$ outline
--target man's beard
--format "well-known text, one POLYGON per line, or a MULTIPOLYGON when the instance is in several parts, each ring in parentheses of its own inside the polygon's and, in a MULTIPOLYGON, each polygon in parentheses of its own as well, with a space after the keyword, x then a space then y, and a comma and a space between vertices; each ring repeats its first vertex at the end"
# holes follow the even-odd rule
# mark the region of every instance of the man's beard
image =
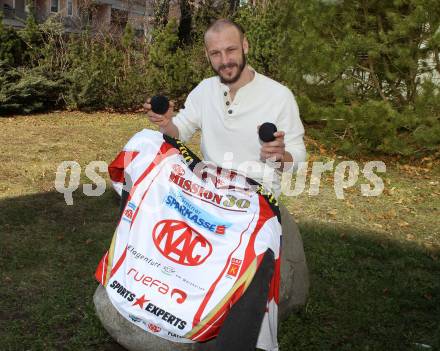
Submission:
POLYGON ((242 51, 242 59, 243 57, 241 64, 239 65, 235 63, 223 65, 219 66, 218 70, 216 70, 211 63, 211 67, 216 74, 220 77, 220 81, 224 84, 232 84, 236 82, 240 79, 242 72, 246 65, 246 58, 243 48, 242 51), (220 71, 225 68, 232 68, 237 66, 238 70, 238 71, 236 75, 228 79, 221 76, 220 71))

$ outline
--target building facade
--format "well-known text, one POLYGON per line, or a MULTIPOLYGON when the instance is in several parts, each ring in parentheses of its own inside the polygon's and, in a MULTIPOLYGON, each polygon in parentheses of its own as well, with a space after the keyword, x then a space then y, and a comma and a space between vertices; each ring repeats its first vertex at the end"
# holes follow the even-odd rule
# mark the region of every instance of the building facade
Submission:
POLYGON ((62 22, 67 32, 79 32, 87 26, 95 30, 123 30, 129 22, 136 32, 144 32, 151 23, 153 12, 153 1, 149 0, 31 0, 31 2, 24 0, 0 0, 0 11, 3 12, 3 21, 4 25, 20 28, 24 27, 29 13, 33 9, 37 21, 41 23, 53 16, 62 22))

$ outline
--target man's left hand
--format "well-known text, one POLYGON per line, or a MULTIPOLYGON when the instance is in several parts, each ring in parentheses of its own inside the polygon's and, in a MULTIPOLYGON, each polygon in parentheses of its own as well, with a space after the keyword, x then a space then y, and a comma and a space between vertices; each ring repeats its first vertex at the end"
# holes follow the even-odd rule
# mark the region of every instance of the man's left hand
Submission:
POLYGON ((263 142, 261 148, 260 152, 260 156, 261 160, 266 161, 271 161, 274 167, 281 171, 284 171, 290 168, 293 163, 293 159, 290 153, 285 151, 285 145, 284 140, 285 132, 281 131, 278 131, 273 134, 276 139, 270 142, 263 142))
POLYGON ((260 152, 260 158, 263 160, 271 159, 273 161, 282 161, 284 157, 285 153, 285 146, 284 139, 285 133, 282 131, 278 131, 273 134, 276 139, 270 142, 263 142, 260 152))

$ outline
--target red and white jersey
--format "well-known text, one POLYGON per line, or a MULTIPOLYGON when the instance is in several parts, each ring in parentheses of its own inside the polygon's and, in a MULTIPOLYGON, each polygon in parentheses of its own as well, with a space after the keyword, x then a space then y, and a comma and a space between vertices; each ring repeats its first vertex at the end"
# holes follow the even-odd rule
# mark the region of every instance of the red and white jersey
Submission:
POLYGON ((123 182, 129 178, 132 184, 128 200, 108 251, 102 259, 96 271, 96 278, 104 286, 113 305, 125 318, 145 330, 172 341, 188 343, 208 340, 216 336, 232 305, 241 297, 251 281, 266 251, 270 249, 275 253, 276 266, 268 298, 267 311, 264 318, 257 346, 267 350, 277 350, 277 305, 278 301, 281 228, 276 200, 271 194, 265 193, 261 186, 235 173, 227 174, 217 167, 209 167, 201 161, 180 141, 149 130, 143 130, 135 135, 109 167, 109 172, 116 189, 120 191, 123 182))

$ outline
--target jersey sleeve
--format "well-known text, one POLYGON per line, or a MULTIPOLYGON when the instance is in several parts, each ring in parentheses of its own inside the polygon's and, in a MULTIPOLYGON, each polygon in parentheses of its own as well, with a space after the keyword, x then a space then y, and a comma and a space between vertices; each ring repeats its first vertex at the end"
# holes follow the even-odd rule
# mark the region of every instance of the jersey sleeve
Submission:
POLYGON ((298 168, 298 163, 306 161, 306 151, 303 138, 304 136, 304 128, 300 118, 298 106, 293 94, 287 87, 285 91, 286 91, 282 109, 278 122, 278 129, 285 132, 285 137, 284 139, 286 151, 292 155, 294 163, 294 168, 298 168))
MULTIPOLYGON (((122 150, 110 164, 108 167, 108 172, 113 185, 114 190, 121 196, 124 185, 128 185, 126 182, 126 176, 125 172, 126 170, 138 156, 141 151, 146 155, 150 154, 154 155, 155 153, 150 150, 155 150, 155 143, 163 142, 163 137, 161 133, 145 129, 144 129, 133 136, 127 143, 122 150)), ((131 181, 135 181, 137 179, 131 179, 131 181)))
POLYGON ((203 90, 203 80, 196 88, 191 91, 186 100, 184 106, 173 119, 173 122, 177 128, 179 132, 179 139, 186 142, 190 139, 196 130, 201 128, 202 114, 203 90))

